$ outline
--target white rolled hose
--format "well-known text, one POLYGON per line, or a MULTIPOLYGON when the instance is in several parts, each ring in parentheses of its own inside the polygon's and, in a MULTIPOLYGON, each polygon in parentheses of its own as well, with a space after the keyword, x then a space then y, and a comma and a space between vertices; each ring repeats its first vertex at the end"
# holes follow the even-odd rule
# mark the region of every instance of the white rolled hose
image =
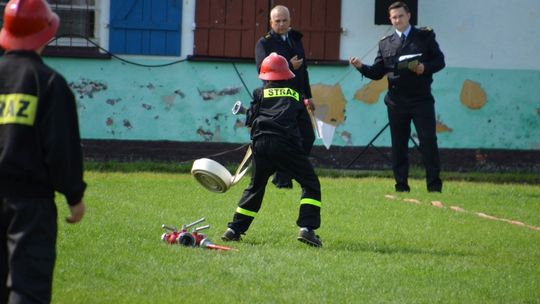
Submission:
POLYGON ((192 166, 191 173, 193 175, 197 182, 210 191, 220 193, 224 193, 241 180, 249 168, 247 165, 242 171, 242 169, 246 164, 252 152, 249 146, 245 156, 234 176, 223 166, 219 163, 213 160, 206 158, 196 159, 192 166))

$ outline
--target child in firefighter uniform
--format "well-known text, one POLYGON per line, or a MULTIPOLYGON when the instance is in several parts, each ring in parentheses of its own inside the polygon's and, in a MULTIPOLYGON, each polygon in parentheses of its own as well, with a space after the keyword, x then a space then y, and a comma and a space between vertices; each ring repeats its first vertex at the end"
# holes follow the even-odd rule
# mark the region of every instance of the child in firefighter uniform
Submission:
POLYGON ((83 198, 86 185, 83 179, 82 153, 75 99, 65 79, 59 74, 44 64, 40 54, 47 42, 55 36, 59 23, 59 18, 44 0, 11 0, 5 6, 3 27, 0 33, 0 45, 6 52, 0 60, 0 303, 51 303, 53 273, 56 257, 56 243, 58 230, 56 205, 54 199, 56 191, 64 195, 71 214, 65 219, 69 223, 76 223, 82 219, 85 209, 83 198))
POLYGON ((302 97, 295 88, 291 79, 295 76, 289 69, 286 59, 276 53, 272 53, 263 60, 258 78, 268 81, 263 88, 255 90, 254 99, 249 109, 246 123, 251 129, 252 148, 253 152, 251 184, 244 191, 232 220, 221 239, 225 241, 238 241, 247 230, 260 209, 269 177, 278 169, 289 174, 302 186, 302 192, 297 223, 300 228, 297 240, 315 247, 322 247, 322 241, 314 232, 320 225, 321 192, 318 178, 301 143, 302 141, 297 121, 308 113, 302 97))

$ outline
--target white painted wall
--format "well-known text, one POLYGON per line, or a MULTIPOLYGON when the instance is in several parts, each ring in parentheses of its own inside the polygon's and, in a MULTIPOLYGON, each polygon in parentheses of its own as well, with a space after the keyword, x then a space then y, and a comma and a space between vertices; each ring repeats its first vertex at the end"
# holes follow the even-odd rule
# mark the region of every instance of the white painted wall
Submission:
MULTIPOLYGON (((490 69, 525 69, 540 70, 540 0, 506 0, 502 1, 488 0, 418 0, 418 26, 431 26, 437 35, 437 39, 446 57, 447 67, 485 68, 490 69)), ((376 55, 377 50, 376 46, 378 41, 388 30, 388 26, 374 25, 374 6, 375 0, 343 0, 342 9, 342 26, 345 30, 341 42, 341 58, 346 59, 351 55, 363 57, 366 63, 371 63, 376 55)))

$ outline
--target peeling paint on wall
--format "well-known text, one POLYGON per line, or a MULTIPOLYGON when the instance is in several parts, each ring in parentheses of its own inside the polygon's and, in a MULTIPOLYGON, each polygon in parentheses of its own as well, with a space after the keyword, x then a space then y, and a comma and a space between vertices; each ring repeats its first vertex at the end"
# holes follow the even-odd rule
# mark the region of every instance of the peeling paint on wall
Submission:
POLYGON ((371 81, 355 93, 354 98, 356 100, 362 101, 367 104, 375 104, 379 100, 381 93, 387 90, 387 76, 384 76, 381 80, 371 81))
POLYGON ((162 96, 161 99, 162 101, 165 105, 165 110, 168 111, 174 106, 176 97, 177 95, 175 94, 173 94, 171 95, 162 96))
MULTIPOLYGON (((213 64, 194 62, 185 63, 191 68, 171 67, 169 72, 152 73, 150 80, 148 70, 119 65, 116 61, 91 61, 56 58, 46 58, 51 65, 64 73, 76 96, 82 138, 125 140, 166 140, 192 142, 214 142, 239 143, 249 141, 249 130, 243 124, 244 117, 230 115, 230 109, 236 100, 249 100, 249 95, 228 63, 221 64, 225 68, 216 75, 213 64)), ((540 150, 540 104, 538 100, 540 85, 540 71, 507 69, 503 70, 447 67, 442 73, 438 73, 433 86, 433 94, 437 102, 436 108, 442 115, 437 118, 437 133, 440 137, 439 146, 443 148, 530 149, 540 150)), ((387 87, 381 79, 377 84, 366 78, 355 77, 351 80, 335 82, 348 72, 350 67, 315 66, 310 66, 310 77, 313 81, 314 101, 317 109, 314 115, 337 127, 332 145, 339 146, 365 146, 387 122, 386 108, 381 101, 387 87)), ((254 88, 260 85, 253 64, 239 65, 241 71, 254 77, 246 77, 247 87, 254 88)), ((377 140, 379 146, 389 147, 391 143, 390 133, 387 129, 377 140)), ((321 145, 322 141, 316 139, 315 145, 321 145)))
POLYGON ((155 88, 155 86, 151 83, 146 84, 148 85, 140 85, 140 88, 147 88, 149 90, 153 91, 155 88))
POLYGON ((345 121, 344 112, 345 112, 346 100, 344 96, 340 84, 332 85, 316 84, 311 86, 312 94, 316 109, 315 114, 318 118, 327 123, 336 126, 345 121))
POLYGON ((218 92, 214 90, 206 91, 202 91, 198 89, 199 94, 203 99, 204 100, 212 100, 218 97, 218 96, 235 95, 239 93, 241 88, 237 87, 233 87, 231 88, 226 88, 218 92))
POLYGON ((436 132, 439 133, 447 132, 451 132, 454 131, 450 128, 440 120, 440 119, 439 115, 436 120, 436 132))
POLYGON ((344 131, 340 134, 341 139, 348 145, 351 145, 352 143, 352 134, 350 132, 344 131))
POLYGON ((83 99, 86 97, 93 98, 95 93, 102 91, 107 90, 107 86, 105 83, 84 78, 81 78, 79 82, 71 82, 68 84, 73 91, 77 94, 79 99, 83 99))
POLYGON ((185 98, 185 94, 179 89, 177 90, 175 90, 174 93, 175 94, 181 97, 182 99, 185 98))
POLYGON ((142 107, 146 110, 150 110, 153 109, 153 106, 145 103, 142 103, 142 107))
POLYGON ((246 127, 245 122, 239 119, 236 119, 235 123, 233 127, 235 131, 240 128, 244 128, 246 127))
POLYGON ((161 96, 161 99, 165 105, 165 109, 168 111, 175 105, 176 97, 178 96, 183 99, 184 97, 185 99, 185 94, 179 89, 178 89, 173 92, 173 93, 169 95, 161 96))
POLYGON ((124 119, 123 122, 123 126, 128 129, 132 129, 133 127, 130 121, 126 119, 124 119))
POLYGON ((485 91, 481 87, 480 83, 470 80, 465 80, 463 84, 460 96, 461 103, 470 109, 477 110, 481 108, 486 104, 487 98, 485 91))
POLYGON ((106 103, 113 106, 117 103, 121 101, 121 98, 118 98, 114 99, 108 99, 107 98, 106 103))
POLYGON ((214 133, 210 131, 206 130, 205 130, 201 127, 199 127, 196 131, 197 135, 198 135, 201 137, 206 141, 211 141, 214 136, 214 133))

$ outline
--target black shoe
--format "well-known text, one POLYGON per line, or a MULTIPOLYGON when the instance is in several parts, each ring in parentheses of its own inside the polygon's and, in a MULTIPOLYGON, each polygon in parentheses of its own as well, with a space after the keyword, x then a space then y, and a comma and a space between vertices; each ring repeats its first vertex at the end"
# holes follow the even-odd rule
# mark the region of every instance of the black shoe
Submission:
POLYGON ((396 191, 397 192, 410 192, 411 190, 411 188, 405 183, 398 183, 395 185, 396 191))
POLYGON ((221 238, 224 241, 240 241, 241 239, 241 235, 236 233, 233 229, 229 228, 227 228, 227 229, 221 238))
POLYGON ((300 228, 299 234, 297 238, 300 241, 314 247, 322 247, 322 242, 319 237, 319 236, 315 234, 314 230, 312 230, 305 228, 300 228))
POLYGON ((407 185, 396 185, 395 187, 395 191, 398 192, 410 192, 410 187, 407 185))
POLYGON ((438 178, 432 181, 427 183, 427 188, 428 192, 442 192, 442 188, 443 186, 442 181, 438 178))

